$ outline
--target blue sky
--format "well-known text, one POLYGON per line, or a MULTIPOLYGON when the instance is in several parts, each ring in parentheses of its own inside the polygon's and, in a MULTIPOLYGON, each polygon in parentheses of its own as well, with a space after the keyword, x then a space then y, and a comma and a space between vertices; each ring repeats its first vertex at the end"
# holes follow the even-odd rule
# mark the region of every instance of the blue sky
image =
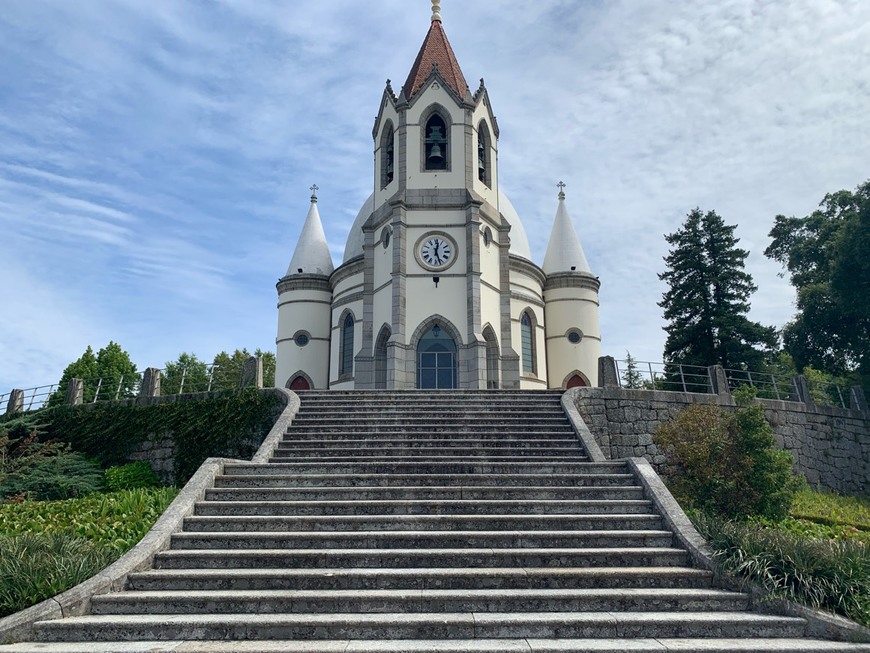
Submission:
MULTIPOLYGON (((0 392, 50 383, 87 347, 119 341, 140 368, 162 365, 186 350, 208 361, 220 350, 274 348, 277 316, 275 282, 285 273, 307 210, 310 184, 319 184, 321 214, 336 264, 340 262, 349 226, 373 186, 371 129, 387 77, 401 86, 429 26, 430 4, 424 0, 324 1, 4 0, 0 17, 0 392)), ((623 2, 443 0, 444 25, 469 84, 484 76, 500 126, 500 182, 526 225, 535 261, 541 264, 556 207, 557 181, 565 180, 568 206, 593 270, 601 279, 601 319, 605 354, 660 361, 664 335, 659 307, 665 240, 694 206, 715 210, 736 228, 759 290, 753 297, 752 318, 779 327, 793 315, 793 292, 763 253, 775 214, 806 215, 831 191, 854 188, 870 176, 870 4, 866 0, 623 2)))

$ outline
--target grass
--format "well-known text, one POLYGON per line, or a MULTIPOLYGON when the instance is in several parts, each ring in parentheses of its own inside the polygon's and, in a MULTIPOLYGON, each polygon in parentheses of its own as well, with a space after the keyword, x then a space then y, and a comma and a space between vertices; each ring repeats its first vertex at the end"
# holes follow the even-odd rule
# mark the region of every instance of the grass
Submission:
POLYGON ((777 522, 757 519, 741 522, 729 521, 697 513, 693 514, 693 521, 715 550, 717 561, 724 570, 740 578, 758 583, 774 597, 785 598, 811 607, 825 609, 845 616, 870 628, 870 525, 868 521, 870 500, 805 489, 799 492, 789 517, 777 522))
POLYGON ((118 558, 137 543, 169 505, 179 491, 175 487, 130 490, 59 501, 29 501, 0 504, 0 617, 13 613, 66 590, 90 577, 118 558))

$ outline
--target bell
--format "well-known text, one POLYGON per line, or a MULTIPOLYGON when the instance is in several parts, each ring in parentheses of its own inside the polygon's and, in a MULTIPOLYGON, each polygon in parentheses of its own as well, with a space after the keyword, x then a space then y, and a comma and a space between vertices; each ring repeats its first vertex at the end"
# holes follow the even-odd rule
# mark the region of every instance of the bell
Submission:
POLYGON ((440 162, 444 160, 441 150, 440 145, 436 143, 432 145, 432 147, 428 159, 433 162, 440 162))

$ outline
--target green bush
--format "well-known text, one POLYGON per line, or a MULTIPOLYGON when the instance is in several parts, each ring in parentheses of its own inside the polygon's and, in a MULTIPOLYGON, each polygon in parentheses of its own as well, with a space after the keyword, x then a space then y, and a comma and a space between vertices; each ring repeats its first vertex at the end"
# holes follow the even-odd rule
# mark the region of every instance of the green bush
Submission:
POLYGON ((0 497, 21 496, 35 500, 56 500, 83 496, 102 490, 104 473, 96 462, 90 460, 81 454, 71 451, 67 447, 53 455, 31 457, 26 464, 19 465, 15 471, 6 475, 0 484, 0 497))
POLYGON ((698 405, 685 409, 671 422, 661 425, 655 434, 655 442, 668 458, 663 470, 669 489, 683 505, 728 517, 741 518, 757 515, 776 520, 785 517, 796 492, 803 484, 802 479, 792 474, 793 457, 787 452, 776 448, 773 432, 764 417, 763 406, 753 401, 754 393, 750 388, 743 387, 733 392, 738 405, 734 412, 727 412, 716 406, 698 405))
POLYGON ((774 596, 789 599, 812 607, 830 610, 848 617, 866 626, 870 626, 870 545, 856 540, 830 540, 811 538, 776 528, 766 528, 759 524, 750 522, 739 523, 697 513, 693 515, 696 527, 710 542, 715 551, 715 559, 725 571, 760 584, 774 596))
POLYGON ((160 481, 147 461, 137 461, 126 465, 111 467, 105 470, 105 485, 110 492, 132 489, 156 487, 160 486, 160 481))
POLYGON ((0 617, 6 616, 51 597, 91 577, 116 559, 119 554, 112 549, 66 534, 29 534, 0 536, 0 617))
POLYGON ((0 532, 10 535, 30 533, 58 533, 88 540, 105 547, 122 552, 136 544, 165 510, 177 494, 177 488, 152 488, 130 490, 106 494, 96 494, 81 498, 62 501, 29 501, 0 505, 0 532))

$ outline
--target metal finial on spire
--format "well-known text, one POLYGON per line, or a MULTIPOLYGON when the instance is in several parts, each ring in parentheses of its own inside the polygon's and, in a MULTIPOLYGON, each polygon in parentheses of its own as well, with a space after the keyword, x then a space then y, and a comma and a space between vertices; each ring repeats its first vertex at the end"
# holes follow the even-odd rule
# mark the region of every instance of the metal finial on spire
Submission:
POLYGON ((309 188, 312 192, 311 198, 310 198, 312 203, 316 203, 318 199, 317 196, 317 192, 320 188, 315 184, 314 184, 309 188))
POLYGON ((564 189, 567 185, 562 181, 561 181, 557 184, 557 188, 558 186, 560 190, 558 197, 559 200, 564 200, 566 196, 565 197, 564 189))
POLYGON ((432 0, 432 16, 431 21, 433 22, 437 21, 441 22, 442 18, 441 17, 440 8, 441 0, 432 0))

